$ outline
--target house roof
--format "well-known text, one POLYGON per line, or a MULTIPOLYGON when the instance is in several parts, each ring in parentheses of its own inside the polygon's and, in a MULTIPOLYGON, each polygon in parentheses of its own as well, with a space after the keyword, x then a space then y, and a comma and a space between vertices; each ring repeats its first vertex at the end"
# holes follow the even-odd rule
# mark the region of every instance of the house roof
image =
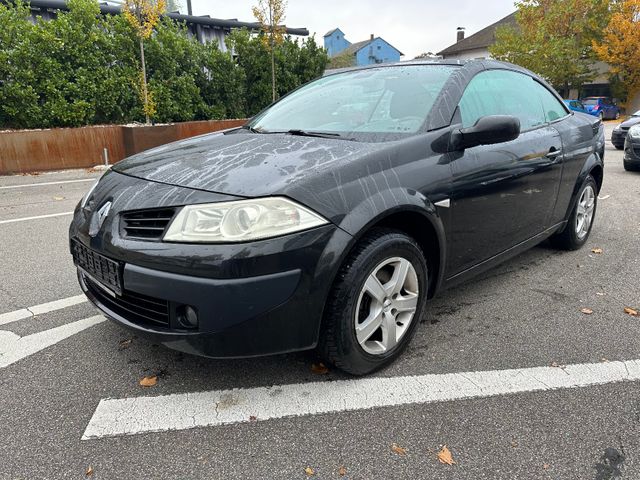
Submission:
MULTIPOLYGON (((256 22, 242 22, 235 19, 229 20, 211 18, 207 16, 183 15, 178 13, 170 12, 165 15, 175 20, 197 25, 205 25, 210 27, 219 28, 227 30, 237 28, 247 28, 250 30, 259 30, 260 24, 256 22)), ((40 9, 41 10, 68 10, 67 2, 64 0, 29 0, 29 5, 32 10, 40 9)), ((121 14, 121 7, 116 5, 110 5, 106 3, 100 3, 100 9, 102 14, 121 14)), ((286 33, 292 35, 309 36, 309 31, 305 28, 290 28, 286 27, 286 33)), ((11 0, 0 0, 0 3, 11 3, 11 0)))
POLYGON ((380 37, 376 37, 376 38, 359 42, 353 43, 338 55, 355 55, 359 51, 368 46, 373 42, 378 39, 379 39, 386 43, 399 52, 401 56, 404 54, 380 37))
POLYGON ((323 37, 327 37, 330 36, 337 31, 343 32, 339 29, 341 28, 335 28, 326 33, 323 37))
POLYGON ((488 26, 472 35, 454 44, 439 52, 438 55, 442 55, 444 56, 456 54, 467 51, 490 47, 495 43, 495 33, 497 28, 503 26, 512 26, 517 27, 516 14, 515 12, 488 26))

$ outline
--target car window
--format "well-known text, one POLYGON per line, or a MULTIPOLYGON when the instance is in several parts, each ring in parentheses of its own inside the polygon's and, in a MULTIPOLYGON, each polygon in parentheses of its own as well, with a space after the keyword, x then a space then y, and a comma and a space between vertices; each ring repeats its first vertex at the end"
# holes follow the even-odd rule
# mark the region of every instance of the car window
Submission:
POLYGON ((584 110, 585 108, 585 106, 580 102, 576 102, 579 108, 584 110))
POLYGON ((446 65, 411 65, 405 66, 374 68, 330 75, 312 82, 290 94, 263 112, 250 123, 251 127, 262 132, 285 132, 293 129, 354 135, 352 134, 415 134, 423 125, 447 79, 457 67, 446 65))
POLYGON ((563 103, 544 86, 540 83, 536 81, 533 81, 535 85, 534 88, 542 105, 545 116, 547 122, 552 122, 561 118, 565 117, 568 113, 563 103))
POLYGON ((459 104, 463 127, 473 126, 479 118, 490 115, 511 115, 517 117, 520 121, 522 130, 528 130, 547 123, 538 95, 534 89, 534 80, 529 76, 515 72, 504 70, 493 70, 480 73, 473 78, 467 87, 459 104))
POLYGON ((598 105, 598 100, 596 99, 585 99, 583 102, 585 105, 592 106, 598 105))
POLYGON ((575 101, 571 101, 570 104, 573 107, 578 107, 578 103, 575 101))

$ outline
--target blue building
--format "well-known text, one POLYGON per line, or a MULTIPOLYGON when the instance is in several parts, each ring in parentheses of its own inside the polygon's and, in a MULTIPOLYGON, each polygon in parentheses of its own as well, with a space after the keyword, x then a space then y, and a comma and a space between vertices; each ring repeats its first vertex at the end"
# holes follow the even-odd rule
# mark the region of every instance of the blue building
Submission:
POLYGON ((327 51, 330 58, 345 57, 351 59, 350 65, 359 66, 384 63, 395 62, 399 61, 403 53, 383 39, 372 34, 369 40, 358 42, 353 44, 346 39, 344 33, 338 28, 337 28, 324 35, 324 46, 327 51))

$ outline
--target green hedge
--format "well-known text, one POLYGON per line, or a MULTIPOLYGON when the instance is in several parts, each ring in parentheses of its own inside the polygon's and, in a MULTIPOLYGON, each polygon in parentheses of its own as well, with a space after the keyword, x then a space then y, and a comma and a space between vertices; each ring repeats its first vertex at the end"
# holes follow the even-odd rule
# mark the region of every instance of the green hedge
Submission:
MULTIPOLYGON (((56 20, 31 22, 26 4, 19 0, 13 5, 0 5, 0 128, 47 128, 145 121, 138 93, 139 57, 135 35, 123 17, 119 15, 101 16, 97 0, 69 0, 69 12, 60 12, 56 20)), ((271 103, 271 85, 269 53, 257 37, 244 30, 234 31, 228 38, 228 45, 237 56, 221 52, 214 43, 203 45, 189 35, 185 26, 165 17, 145 45, 149 86, 157 106, 156 122, 171 122, 210 119, 241 118, 253 115, 271 103)), ((278 91, 281 95, 322 74, 328 61, 325 51, 317 46, 312 37, 300 43, 289 38, 276 50, 278 91)))

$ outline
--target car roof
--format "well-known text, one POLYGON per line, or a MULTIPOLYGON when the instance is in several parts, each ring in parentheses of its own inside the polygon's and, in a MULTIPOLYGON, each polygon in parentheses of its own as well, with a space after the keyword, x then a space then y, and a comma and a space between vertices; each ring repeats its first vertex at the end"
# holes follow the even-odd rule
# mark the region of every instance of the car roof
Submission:
POLYGON ((327 70, 323 76, 327 76, 339 73, 357 71, 361 71, 378 68, 388 68, 409 66, 422 65, 434 65, 457 66, 471 68, 476 68, 481 65, 485 69, 506 69, 516 71, 533 77, 544 82, 544 80, 535 73, 520 66, 506 62, 489 59, 473 59, 469 60, 449 59, 416 59, 410 60, 361 66, 355 66, 331 70, 327 70))

